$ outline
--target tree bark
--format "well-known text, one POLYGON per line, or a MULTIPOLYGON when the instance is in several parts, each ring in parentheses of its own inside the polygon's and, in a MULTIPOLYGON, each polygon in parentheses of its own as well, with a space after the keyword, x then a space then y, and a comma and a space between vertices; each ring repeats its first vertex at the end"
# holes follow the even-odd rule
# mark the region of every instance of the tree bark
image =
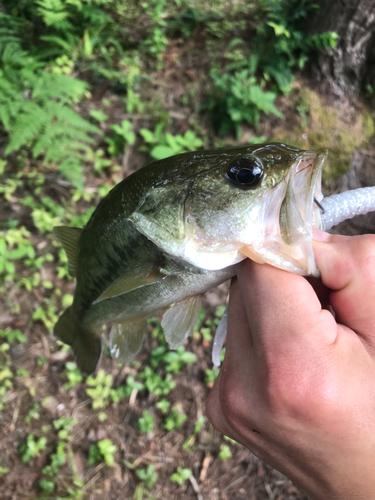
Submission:
POLYGON ((375 89, 375 0, 319 0, 316 2, 320 7, 315 14, 308 20, 305 32, 310 35, 330 31, 336 32, 339 36, 336 48, 321 52, 311 66, 312 74, 323 86, 324 90, 332 92, 338 96, 344 94, 354 97, 366 89, 369 84, 375 89))

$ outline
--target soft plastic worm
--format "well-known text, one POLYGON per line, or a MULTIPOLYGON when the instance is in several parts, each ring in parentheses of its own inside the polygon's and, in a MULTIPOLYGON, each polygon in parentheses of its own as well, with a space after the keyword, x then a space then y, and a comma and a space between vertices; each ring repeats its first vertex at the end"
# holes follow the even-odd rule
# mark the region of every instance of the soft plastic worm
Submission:
POLYGON ((221 366, 220 356, 221 352, 225 339, 227 331, 228 319, 228 307, 227 307, 220 321, 215 334, 213 346, 212 357, 213 364, 216 366, 221 366))
POLYGON ((375 186, 372 187, 360 188, 333 195, 329 197, 324 198, 320 203, 324 210, 324 213, 321 213, 322 230, 327 230, 340 223, 357 215, 365 214, 372 211, 375 211, 375 186))

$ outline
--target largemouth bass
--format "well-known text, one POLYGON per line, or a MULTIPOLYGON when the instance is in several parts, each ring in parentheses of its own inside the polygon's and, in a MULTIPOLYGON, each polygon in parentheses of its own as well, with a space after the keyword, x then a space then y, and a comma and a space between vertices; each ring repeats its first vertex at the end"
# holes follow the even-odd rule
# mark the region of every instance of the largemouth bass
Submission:
POLYGON ((129 362, 140 349, 146 331, 147 319, 157 311, 174 303, 164 316, 162 324, 166 337, 172 348, 177 348, 194 329, 200 307, 200 295, 235 275, 236 264, 248 256, 258 262, 265 262, 286 270, 304 275, 318 275, 312 248, 312 227, 320 226, 320 211, 314 200, 321 200, 321 171, 328 151, 304 151, 280 143, 273 143, 185 153, 152 163, 134 173, 115 186, 100 203, 84 228, 59 227, 54 229, 68 256, 70 274, 78 279, 73 303, 60 317, 54 330, 56 336, 72 347, 79 368, 88 373, 95 371, 101 352, 101 329, 104 324, 113 322, 110 338, 112 356, 119 362, 129 362))

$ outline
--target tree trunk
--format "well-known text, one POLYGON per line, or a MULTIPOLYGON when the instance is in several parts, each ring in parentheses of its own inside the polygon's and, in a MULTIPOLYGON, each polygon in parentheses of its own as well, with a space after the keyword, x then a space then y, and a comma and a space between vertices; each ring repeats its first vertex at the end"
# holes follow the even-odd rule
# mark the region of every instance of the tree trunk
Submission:
POLYGON ((371 85, 375 92, 375 0, 319 0, 315 2, 320 6, 316 13, 308 20, 305 32, 312 34, 330 31, 336 32, 340 37, 337 42, 337 47, 323 52, 318 55, 316 61, 311 64, 312 75, 317 78, 325 91, 330 91, 339 96, 345 94, 354 97, 371 85))

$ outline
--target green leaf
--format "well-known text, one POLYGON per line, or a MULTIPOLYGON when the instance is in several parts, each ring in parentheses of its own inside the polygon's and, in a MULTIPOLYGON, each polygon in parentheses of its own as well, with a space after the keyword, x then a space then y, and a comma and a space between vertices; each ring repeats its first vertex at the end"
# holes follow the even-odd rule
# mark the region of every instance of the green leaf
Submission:
POLYGON ((106 464, 111 467, 114 465, 114 455, 117 451, 117 447, 114 445, 110 439, 103 439, 97 443, 100 451, 104 458, 106 464))
POLYGON ((241 38, 240 38, 236 37, 238 38, 233 38, 228 44, 228 49, 231 49, 239 45, 245 44, 244 40, 241 38))
POLYGON ((268 22, 267 24, 274 29, 276 37, 277 36, 284 36, 288 38, 291 36, 289 31, 283 25, 277 24, 273 22, 268 22))
POLYGON ((175 154, 174 150, 167 146, 160 145, 153 148, 150 153, 151 157, 157 160, 163 159, 166 158, 175 154))
POLYGON ((139 132, 142 136, 146 142, 151 144, 155 143, 155 138, 154 133, 147 129, 141 129, 139 132))
POLYGON ((97 121, 102 123, 108 119, 108 116, 103 110, 100 109, 96 110, 91 110, 89 115, 97 121))
POLYGON ((89 58, 90 57, 92 56, 93 52, 93 45, 88 30, 86 30, 84 36, 84 55, 89 58))
POLYGON ((173 474, 170 476, 170 480, 177 483, 181 486, 187 479, 189 479, 192 474, 192 472, 190 469, 178 467, 177 472, 173 474))

